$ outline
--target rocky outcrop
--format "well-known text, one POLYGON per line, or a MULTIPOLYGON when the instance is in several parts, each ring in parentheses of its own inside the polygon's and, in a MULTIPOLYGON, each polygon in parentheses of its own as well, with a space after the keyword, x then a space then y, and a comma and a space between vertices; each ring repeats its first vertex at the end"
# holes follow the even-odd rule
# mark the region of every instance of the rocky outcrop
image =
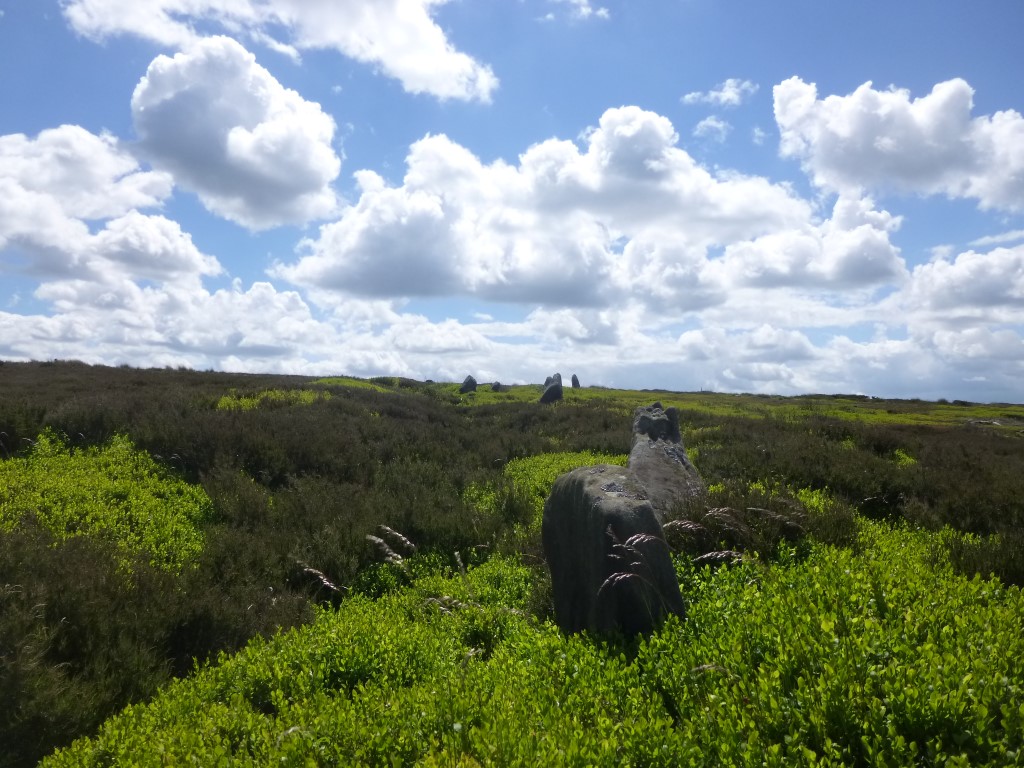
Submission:
POLYGON ((644 489, 631 470, 609 465, 579 468, 558 478, 546 503, 542 526, 543 546, 551 572, 556 622, 567 633, 586 631, 598 633, 620 632, 628 636, 652 632, 670 614, 682 616, 686 613, 662 529, 644 489))
POLYGON ((649 406, 636 409, 633 424, 633 443, 628 462, 628 467, 643 486, 660 523, 669 518, 674 509, 703 494, 707 488, 696 469, 690 461, 682 444, 677 410, 671 406, 665 410, 659 402, 649 406))
POLYGON ((581 387, 580 382, 576 374, 574 373, 571 378, 571 387, 574 389, 578 389, 581 387))
POLYGON ((465 394, 471 392, 475 392, 477 388, 477 382, 473 376, 467 374, 467 376, 460 387, 459 394, 465 394))

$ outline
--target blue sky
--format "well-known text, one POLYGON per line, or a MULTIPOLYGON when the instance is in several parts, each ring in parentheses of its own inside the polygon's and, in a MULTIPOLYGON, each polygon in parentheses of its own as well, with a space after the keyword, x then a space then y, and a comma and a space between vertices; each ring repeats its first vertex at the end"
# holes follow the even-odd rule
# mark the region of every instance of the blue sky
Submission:
POLYGON ((460 380, 540 381, 555 371, 608 386, 781 393, 859 392, 871 395, 1020 402, 1024 355, 1024 52, 1019 44, 1024 8, 1019 1, 890 3, 535 0, 33 0, 0 0, 0 359, 77 359, 97 363, 460 380))

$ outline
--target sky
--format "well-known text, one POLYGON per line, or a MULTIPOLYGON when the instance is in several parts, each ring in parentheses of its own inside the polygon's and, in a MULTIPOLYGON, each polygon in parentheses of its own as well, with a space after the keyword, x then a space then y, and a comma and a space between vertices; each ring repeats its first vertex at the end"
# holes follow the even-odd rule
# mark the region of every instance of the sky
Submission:
POLYGON ((1024 386, 1024 4, 1018 0, 864 0, 858 3, 803 0, 0 0, 0 361, 74 359, 90 363, 322 375, 392 375, 448 381, 540 382, 556 371, 591 386, 782 394, 855 393, 884 397, 1023 402, 1024 386))

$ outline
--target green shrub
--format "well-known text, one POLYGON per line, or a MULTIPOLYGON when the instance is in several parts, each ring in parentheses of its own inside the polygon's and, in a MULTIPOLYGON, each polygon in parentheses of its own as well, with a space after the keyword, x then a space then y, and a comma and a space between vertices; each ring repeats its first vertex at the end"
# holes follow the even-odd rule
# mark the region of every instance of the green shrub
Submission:
POLYGON ((216 408, 220 410, 252 410, 260 407, 305 405, 309 405, 322 400, 330 400, 331 392, 320 390, 296 389, 289 390, 273 389, 249 395, 240 395, 235 392, 223 396, 217 401, 216 408))
POLYGON ((78 535, 97 538, 115 545, 127 566, 135 556, 144 555, 153 565, 177 571, 196 558, 203 545, 201 526, 212 514, 211 502, 203 490, 175 478, 145 453, 136 450, 129 438, 116 435, 104 448, 72 449, 52 432, 42 432, 29 455, 0 463, 0 530, 13 530, 26 519, 34 519, 61 541, 78 535))
POLYGON ((316 764, 649 765, 1014 765, 1020 753, 1024 720, 1024 639, 1018 629, 1024 605, 1019 589, 955 575, 945 563, 929 564, 929 535, 863 524, 860 553, 815 544, 808 558, 766 568, 752 561, 733 568, 685 570, 683 588, 691 606, 685 623, 674 619, 631 653, 583 636, 564 637, 550 624, 534 623, 521 613, 532 589, 528 569, 497 558, 460 576, 422 576, 410 588, 373 601, 360 597, 347 601, 342 612, 322 611, 312 625, 248 647, 107 722, 98 734, 43 762, 47 766, 178 763, 316 764))

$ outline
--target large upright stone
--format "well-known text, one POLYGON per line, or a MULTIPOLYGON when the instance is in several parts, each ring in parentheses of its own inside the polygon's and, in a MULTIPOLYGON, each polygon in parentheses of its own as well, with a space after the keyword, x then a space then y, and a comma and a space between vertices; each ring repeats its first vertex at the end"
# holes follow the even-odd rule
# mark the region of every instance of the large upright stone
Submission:
POLYGON ((575 372, 571 377, 571 386, 573 389, 577 389, 581 387, 580 382, 575 372))
POLYGON ((627 465, 645 489, 648 498, 660 522, 664 522, 674 509, 690 499, 702 495, 707 489, 696 469, 690 461, 682 444, 677 409, 671 407, 664 409, 659 401, 650 406, 637 408, 634 415, 633 428, 633 444, 627 465))
POLYGON ((459 390, 460 394, 465 394, 476 391, 477 387, 477 382, 473 376, 467 375, 459 390))
POLYGON ((556 622, 565 633, 584 631, 599 633, 619 631, 628 636, 654 631, 670 613, 681 617, 686 613, 668 548, 659 523, 641 485, 629 470, 611 464, 578 468, 558 478, 545 505, 542 526, 543 547, 552 578, 556 622))

